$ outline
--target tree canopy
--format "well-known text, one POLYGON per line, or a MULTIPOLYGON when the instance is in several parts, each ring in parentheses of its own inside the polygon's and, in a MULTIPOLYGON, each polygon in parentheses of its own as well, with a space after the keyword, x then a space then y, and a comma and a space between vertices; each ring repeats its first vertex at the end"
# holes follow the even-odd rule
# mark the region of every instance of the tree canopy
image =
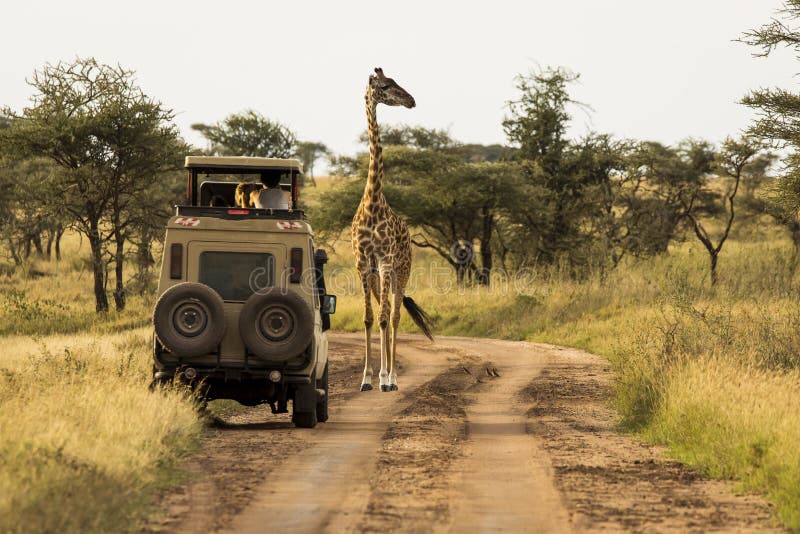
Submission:
POLYGON ((124 248, 128 238, 138 224, 149 224, 166 211, 163 206, 153 206, 154 191, 162 188, 161 175, 180 167, 180 159, 185 147, 172 120, 175 114, 159 102, 145 94, 135 81, 134 72, 121 67, 102 64, 91 58, 49 64, 35 72, 29 83, 34 90, 30 105, 19 113, 6 108, 3 113, 12 119, 10 126, 0 131, 0 148, 6 156, 16 160, 43 158, 52 161, 58 170, 43 175, 35 190, 41 202, 51 205, 57 203, 57 211, 66 215, 71 226, 88 237, 91 248, 97 311, 108 310, 106 291, 106 254, 110 254, 115 265, 116 279, 114 295, 117 307, 121 310, 126 304, 123 278, 124 248), (108 252, 108 245, 113 242, 114 252, 108 252), (157 211, 145 211, 149 205, 157 211))
POLYGON ((294 155, 297 142, 296 134, 286 126, 276 121, 271 120, 254 110, 247 110, 242 112, 229 115, 222 120, 210 125, 201 123, 193 124, 192 128, 200 133, 209 143, 209 152, 214 155, 229 156, 242 156, 288 158, 294 155))
POLYGON ((304 175, 312 185, 315 185, 314 178, 314 168, 316 163, 319 159, 329 155, 330 151, 326 145, 319 142, 302 141, 296 143, 295 150, 295 155, 300 159, 303 164, 304 175))
MULTIPOLYGON (((718 217, 735 194, 723 198, 707 180, 715 171, 731 177, 736 174, 719 155, 731 153, 733 141, 722 147, 722 151, 704 141, 688 139, 673 147, 653 142, 616 140, 611 135, 591 133, 579 139, 569 139, 570 106, 576 103, 569 92, 578 75, 557 67, 517 77, 518 98, 509 102, 509 113, 503 124, 510 146, 465 145, 453 139, 445 131, 405 125, 384 127, 384 192, 390 205, 408 221, 414 245, 433 250, 455 269, 459 281, 488 284, 496 267, 505 272, 532 266, 557 265, 576 276, 617 266, 624 256, 644 257, 665 252, 669 244, 705 217, 718 217)), ((367 174, 369 154, 337 159, 339 170, 353 178, 325 192, 311 211, 316 229, 333 236, 348 227, 360 199, 367 174)))
MULTIPOLYGON (((771 141, 775 146, 787 149, 788 153, 784 160, 786 171, 779 185, 781 191, 780 200, 791 210, 796 211, 800 210, 800 93, 786 89, 773 87, 754 89, 742 98, 742 103, 757 112, 757 117, 748 130, 751 135, 771 141)), ((790 49, 800 56, 800 30, 791 24, 800 20, 800 0, 786 0, 778 15, 769 22, 744 34, 741 40, 757 49, 755 56, 767 57, 780 47, 790 49)))

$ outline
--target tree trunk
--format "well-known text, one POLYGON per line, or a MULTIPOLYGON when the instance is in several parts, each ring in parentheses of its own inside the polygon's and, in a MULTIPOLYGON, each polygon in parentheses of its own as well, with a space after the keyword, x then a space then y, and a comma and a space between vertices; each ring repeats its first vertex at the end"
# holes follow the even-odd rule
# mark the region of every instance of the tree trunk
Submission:
POLYGON ((14 242, 13 238, 8 238, 8 247, 15 265, 19 266, 22 262, 17 247, 14 242))
POLYGON ((116 251, 115 254, 115 288, 113 295, 117 311, 121 311, 125 309, 126 299, 123 277, 124 257, 124 247, 125 237, 119 232, 115 232, 116 251))
POLYGON ((466 265, 462 264, 456 264, 455 267, 457 275, 457 286, 463 286, 465 285, 466 265))
POLYGON ((56 262, 62 260, 60 243, 63 236, 65 232, 64 226, 59 225, 56 231, 55 244, 55 248, 56 262))
POLYGON ((107 312, 109 308, 109 304, 105 290, 105 268, 102 253, 102 243, 97 220, 90 223, 89 239, 92 257, 92 266, 94 281, 94 291, 96 302, 96 312, 107 312))
POLYGON ((718 253, 712 252, 710 254, 710 267, 711 287, 715 286, 718 280, 717 269, 718 253))
POLYGON ((509 250, 504 241, 500 232, 499 228, 495 227, 495 230, 498 238, 498 242, 500 246, 500 267, 504 276, 509 277, 509 271, 506 260, 509 250))
POLYGON ((137 267, 139 272, 142 273, 148 271, 155 263, 152 253, 152 240, 146 231, 142 231, 137 249, 137 267))
POLYGON ((45 256, 48 261, 52 259, 52 250, 55 236, 52 230, 48 232, 46 245, 45 252, 45 256))
POLYGON ((40 258, 44 257, 44 250, 42 244, 41 237, 41 233, 37 232, 33 234, 31 239, 35 248, 37 256, 40 258))

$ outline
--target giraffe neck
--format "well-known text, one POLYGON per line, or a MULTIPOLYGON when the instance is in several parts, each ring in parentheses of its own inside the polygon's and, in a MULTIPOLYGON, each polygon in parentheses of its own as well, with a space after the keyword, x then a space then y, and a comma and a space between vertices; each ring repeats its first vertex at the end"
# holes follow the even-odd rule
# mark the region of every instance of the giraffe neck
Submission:
POLYGON ((365 97, 368 128, 369 145, 370 157, 367 182, 362 200, 362 204, 380 204, 383 198, 382 189, 383 171, 384 173, 382 150, 379 128, 377 120, 377 103, 373 96, 372 89, 368 87, 365 97))

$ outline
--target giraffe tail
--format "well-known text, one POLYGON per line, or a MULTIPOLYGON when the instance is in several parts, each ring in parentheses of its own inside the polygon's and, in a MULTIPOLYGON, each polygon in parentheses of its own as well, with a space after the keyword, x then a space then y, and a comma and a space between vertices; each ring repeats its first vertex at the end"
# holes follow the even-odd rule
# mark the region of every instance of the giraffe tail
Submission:
POLYGON ((431 326, 432 320, 428 314, 417 305, 411 297, 404 296, 402 302, 403 306, 405 307, 411 318, 424 334, 432 341, 434 340, 431 330, 431 326))

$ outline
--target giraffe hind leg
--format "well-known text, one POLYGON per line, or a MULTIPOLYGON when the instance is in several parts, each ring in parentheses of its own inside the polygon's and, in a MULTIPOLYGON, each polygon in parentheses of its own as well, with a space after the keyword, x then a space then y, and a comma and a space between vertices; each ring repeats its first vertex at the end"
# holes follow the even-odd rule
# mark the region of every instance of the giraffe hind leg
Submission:
POLYGON ((391 312, 389 299, 392 292, 392 278, 393 274, 391 269, 381 268, 380 293, 380 301, 379 320, 381 343, 381 368, 379 374, 381 391, 386 392, 391 390, 389 380, 388 361, 391 344, 391 326, 390 322, 391 312))
POLYGON ((392 297, 391 334, 390 354, 389 363, 389 382, 391 391, 398 391, 397 372, 398 368, 397 363, 397 355, 396 351, 398 330, 401 314, 401 309, 405 288, 408 282, 410 274, 410 265, 411 261, 410 254, 400 258, 399 264, 395 266, 395 285, 392 297))
POLYGON ((372 292, 377 284, 370 272, 362 274, 362 282, 365 298, 364 327, 365 329, 365 363, 360 391, 368 391, 373 389, 372 382, 373 371, 371 363, 372 358, 371 331, 374 319, 374 315, 372 307, 372 292))
POLYGON ((389 383, 390 391, 398 391, 397 375, 396 352, 396 346, 398 327, 400 319, 400 308, 402 303, 403 295, 402 291, 398 288, 393 295, 391 323, 391 335, 389 357, 389 383))

